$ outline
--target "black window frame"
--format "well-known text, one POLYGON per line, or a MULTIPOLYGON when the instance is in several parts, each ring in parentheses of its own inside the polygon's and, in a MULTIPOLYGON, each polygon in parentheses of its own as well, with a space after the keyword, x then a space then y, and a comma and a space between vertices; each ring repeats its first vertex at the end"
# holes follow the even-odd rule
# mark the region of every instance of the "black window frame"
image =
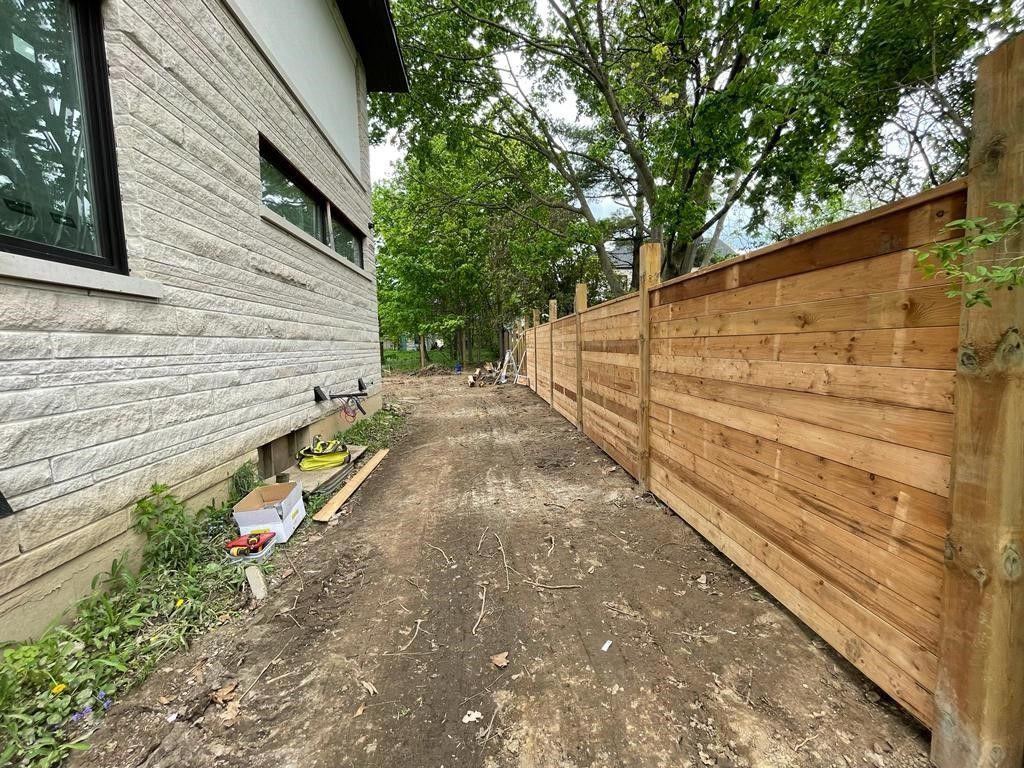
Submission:
POLYGON ((94 224, 98 247, 98 254, 86 254, 70 249, 17 237, 0 232, 0 249, 13 254, 125 275, 129 273, 114 129, 109 83, 109 71, 104 42, 101 3, 90 0, 68 0, 72 24, 72 32, 81 84, 86 135, 86 148, 93 188, 90 203, 94 210, 94 224))
MULTIPOLYGON (((364 270, 364 253, 366 236, 337 205, 302 173, 264 134, 258 134, 259 161, 266 160, 289 179, 288 180, 316 202, 322 236, 318 238, 313 234, 298 227, 304 234, 326 246, 336 260, 351 264, 364 270), (334 231, 332 217, 336 215, 355 236, 358 244, 358 263, 354 264, 336 251, 334 244, 334 231)), ((261 205, 264 205, 261 193, 261 205)))

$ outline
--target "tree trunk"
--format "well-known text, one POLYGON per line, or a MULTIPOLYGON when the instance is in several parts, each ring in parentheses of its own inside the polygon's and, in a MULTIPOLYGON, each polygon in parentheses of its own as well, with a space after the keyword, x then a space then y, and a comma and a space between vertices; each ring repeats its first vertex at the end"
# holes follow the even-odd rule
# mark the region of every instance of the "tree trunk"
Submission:
POLYGON ((420 369, 426 368, 426 363, 427 357, 425 343, 425 338, 423 334, 419 334, 420 369))

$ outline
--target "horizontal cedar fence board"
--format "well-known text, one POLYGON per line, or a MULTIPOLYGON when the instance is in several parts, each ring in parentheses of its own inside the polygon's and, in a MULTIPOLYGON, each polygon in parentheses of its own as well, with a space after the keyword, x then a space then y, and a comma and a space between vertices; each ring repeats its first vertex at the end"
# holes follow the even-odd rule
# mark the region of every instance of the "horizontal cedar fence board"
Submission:
POLYGON ((737 360, 674 356, 651 356, 652 371, 754 385, 763 387, 798 391, 948 412, 953 411, 953 372, 945 370, 913 369, 884 367, 737 360))
POLYGON ((588 340, 629 340, 636 341, 636 331, 638 327, 638 311, 635 310, 607 318, 593 319, 584 314, 582 320, 582 324, 585 336, 588 340))
POLYGON ((964 215, 966 186, 958 182, 652 288, 647 356, 641 361, 640 293, 586 309, 578 316, 579 330, 554 323, 554 337, 538 331, 539 393, 545 397, 545 361, 554 356, 555 408, 573 422, 581 404, 583 432, 634 477, 646 478, 652 491, 923 723, 933 724, 954 421, 954 393, 961 304, 946 295, 950 285, 922 277, 914 250, 952 236, 942 225, 964 215))
MULTIPOLYGON (((734 469, 736 473, 770 490, 774 495, 792 505, 821 515, 875 546, 881 546, 909 564, 922 569, 930 577, 940 577, 943 551, 943 540, 923 528, 902 523, 893 516, 850 500, 829 489, 814 485, 794 476, 785 474, 742 453, 714 443, 706 442, 699 447, 703 457, 721 466, 734 469)), ((651 434, 660 437, 664 444, 662 453, 673 453, 672 445, 685 446, 687 435, 677 428, 652 419, 651 434)))
POLYGON ((755 386, 712 379, 652 372, 652 386, 663 386, 678 392, 787 417, 896 444, 949 455, 953 436, 953 419, 950 413, 828 396, 802 391, 755 386))
POLYGON ((608 317, 621 314, 627 312, 637 311, 639 304, 638 294, 634 292, 590 307, 583 312, 582 316, 585 321, 608 317))
MULTIPOLYGON (((948 496, 949 457, 817 426, 800 421, 695 397, 652 385, 651 399, 653 416, 659 409, 674 410, 702 417, 751 434, 901 482, 941 496, 948 496)), ((666 415, 662 420, 671 425, 671 415, 666 415)))
POLYGON ((624 393, 639 399, 638 370, 607 364, 602 366, 584 366, 583 375, 584 386, 590 381, 624 393))
POLYGON ((656 306, 776 279, 898 251, 922 247, 934 242, 951 238, 956 235, 943 229, 946 222, 962 218, 966 211, 966 189, 961 181, 946 186, 941 194, 916 206, 910 206, 864 219, 852 225, 839 228, 827 227, 815 236, 796 238, 791 242, 778 244, 717 265, 713 268, 677 278, 658 288, 652 300, 652 305, 656 306))
POLYGON ((948 286, 932 285, 927 287, 890 291, 868 295, 827 299, 815 302, 762 308, 656 322, 652 324, 652 338, 661 338, 705 336, 732 336, 773 333, 782 334, 810 332, 946 326, 957 324, 959 316, 959 300, 947 297, 948 286))
POLYGON ((757 360, 772 360, 782 362, 811 362, 852 365, 882 366, 955 370, 959 331, 958 325, 937 327, 754 335, 727 337, 696 337, 651 339, 651 355, 678 355, 694 357, 757 360))
POLYGON ((811 496, 818 495, 819 491, 833 492, 855 504, 880 512, 893 519, 891 526, 894 532, 921 531, 918 535, 923 542, 930 542, 935 556, 941 556, 944 540, 947 502, 944 497, 829 459, 697 416, 677 411, 659 410, 655 408, 652 412, 652 420, 668 426, 669 435, 676 431, 687 434, 707 447, 714 445, 729 449, 743 457, 744 465, 755 461, 773 468, 777 477, 786 477, 785 482, 806 489, 811 496))
POLYGON ((769 281, 654 307, 650 313, 653 322, 749 309, 805 303, 830 299, 864 295, 885 291, 933 286, 944 283, 940 280, 927 278, 919 268, 916 253, 908 250, 791 276, 784 280, 769 281))

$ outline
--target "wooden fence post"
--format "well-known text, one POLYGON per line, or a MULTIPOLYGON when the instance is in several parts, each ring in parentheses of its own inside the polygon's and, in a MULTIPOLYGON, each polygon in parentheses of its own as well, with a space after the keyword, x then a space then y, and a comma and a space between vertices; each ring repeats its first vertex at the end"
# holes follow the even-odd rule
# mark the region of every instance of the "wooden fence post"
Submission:
POLYGON ((639 398, 638 421, 639 442, 638 451, 638 477, 641 493, 646 493, 649 489, 650 451, 649 446, 650 359, 649 341, 650 329, 650 290, 660 281, 661 261, 661 244, 657 242, 642 244, 640 252, 639 285, 639 398))
MULTIPOLYGON (((989 291, 992 306, 962 307, 955 392, 954 443, 951 475, 950 524, 946 542, 935 722, 930 758, 940 768, 1020 768, 1024 757, 1024 457, 1024 289, 989 291)), ((976 88, 966 216, 1003 217, 990 203, 1024 200, 1024 36, 1018 36, 980 60, 976 88)), ((1001 246, 975 255, 969 261, 976 265, 1021 252, 1024 239, 1019 233, 1001 246)))
POLYGON ((582 314, 588 307, 588 288, 587 283, 576 283, 574 306, 576 318, 576 411, 577 429, 583 431, 583 387, 582 368, 583 364, 582 357, 582 314))
POLYGON ((555 378, 553 352, 554 342, 554 323, 557 318, 557 299, 549 299, 549 306, 549 370, 550 398, 549 405, 554 409, 554 384, 555 378))
POLYGON ((537 381, 539 377, 539 373, 538 364, 539 360, 538 355, 538 331, 540 324, 540 310, 535 308, 532 312, 534 334, 533 365, 533 376, 531 380, 531 386, 534 392, 539 394, 538 385, 537 381))

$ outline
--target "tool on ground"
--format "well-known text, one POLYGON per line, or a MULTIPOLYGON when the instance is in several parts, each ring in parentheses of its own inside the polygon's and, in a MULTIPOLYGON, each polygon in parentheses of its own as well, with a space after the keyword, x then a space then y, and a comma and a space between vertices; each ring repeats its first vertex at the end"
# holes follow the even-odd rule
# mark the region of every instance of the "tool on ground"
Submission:
POLYGON ((244 557, 257 554, 263 551, 274 538, 277 534, 273 531, 261 533, 251 533, 242 535, 225 543, 224 548, 230 557, 244 557))
POLYGON ((351 457, 347 445, 339 440, 322 440, 319 435, 314 437, 311 445, 304 447, 296 453, 296 457, 300 471, 310 471, 342 466, 350 461, 351 457))

